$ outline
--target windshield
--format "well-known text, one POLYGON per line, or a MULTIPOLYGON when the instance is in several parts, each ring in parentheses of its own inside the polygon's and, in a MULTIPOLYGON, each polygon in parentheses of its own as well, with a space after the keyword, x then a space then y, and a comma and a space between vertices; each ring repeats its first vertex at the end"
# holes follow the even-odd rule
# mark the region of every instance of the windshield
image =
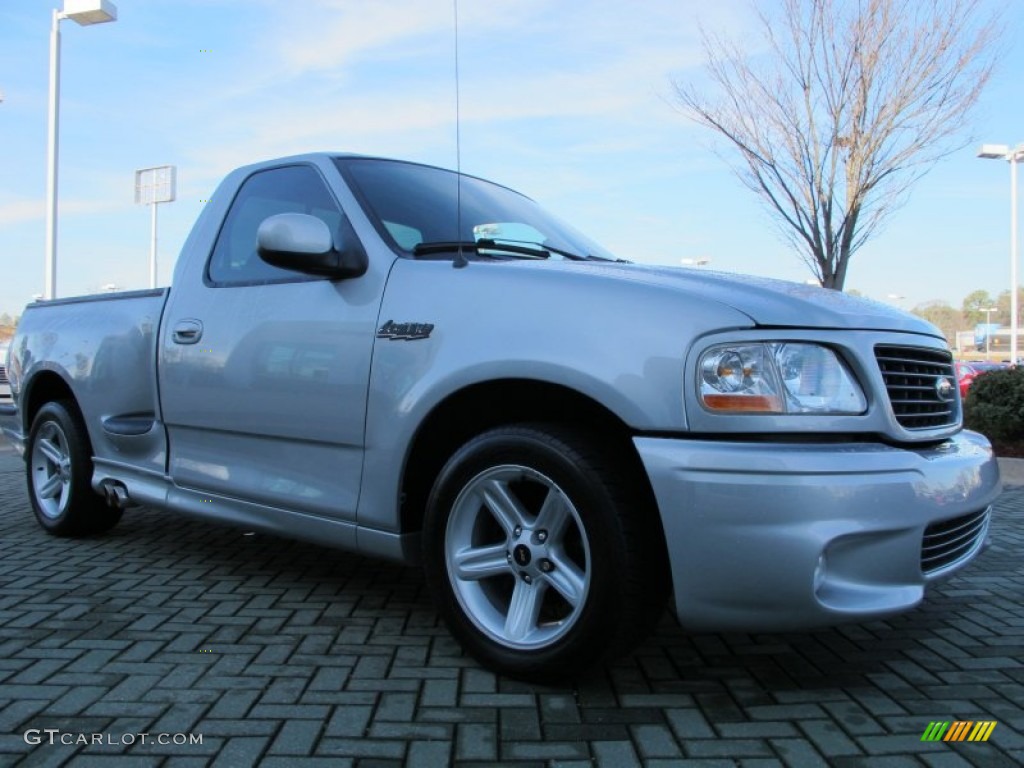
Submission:
POLYGON ((545 211, 532 200, 507 188, 470 176, 461 176, 461 218, 459 214, 460 193, 457 173, 437 168, 398 161, 364 158, 341 157, 334 160, 359 197, 378 230, 397 249, 411 254, 419 245, 438 243, 473 243, 483 240, 488 241, 533 244, 551 247, 553 258, 560 258, 559 251, 582 257, 616 258, 602 247, 545 211))

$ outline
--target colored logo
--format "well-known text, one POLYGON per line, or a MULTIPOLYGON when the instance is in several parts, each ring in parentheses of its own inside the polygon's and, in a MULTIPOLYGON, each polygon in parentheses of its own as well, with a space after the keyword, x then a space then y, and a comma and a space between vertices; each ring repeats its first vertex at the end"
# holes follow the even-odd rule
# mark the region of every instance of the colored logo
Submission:
POLYGON ((947 722, 932 722, 925 730, 920 740, 932 742, 938 741, 955 742, 971 741, 975 742, 988 741, 997 723, 996 721, 955 721, 951 723, 947 722))

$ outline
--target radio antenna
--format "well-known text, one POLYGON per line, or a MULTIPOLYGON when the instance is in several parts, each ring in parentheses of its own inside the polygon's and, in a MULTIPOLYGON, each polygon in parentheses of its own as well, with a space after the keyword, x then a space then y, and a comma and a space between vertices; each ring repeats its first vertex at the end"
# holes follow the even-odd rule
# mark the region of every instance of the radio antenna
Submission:
POLYGON ((458 244, 456 254, 453 260, 453 267, 460 268, 467 266, 468 262, 464 253, 462 244, 461 173, 461 125, 460 100, 459 48, 458 0, 453 0, 454 38, 455 88, 456 138, 457 203, 457 212, 456 221, 457 227, 455 240, 458 244))

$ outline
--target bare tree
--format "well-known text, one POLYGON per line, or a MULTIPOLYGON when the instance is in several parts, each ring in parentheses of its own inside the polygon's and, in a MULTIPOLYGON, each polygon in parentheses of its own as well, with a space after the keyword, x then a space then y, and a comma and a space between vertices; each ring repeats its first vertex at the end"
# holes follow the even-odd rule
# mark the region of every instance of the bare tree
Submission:
POLYGON ((674 81, 679 103, 690 117, 720 134, 741 155, 733 169, 746 186, 762 197, 783 233, 824 286, 842 291, 851 257, 905 199, 908 188, 940 159, 968 143, 958 136, 990 75, 998 26, 994 18, 981 18, 980 0, 783 0, 770 3, 774 15, 759 14, 767 46, 767 54, 749 58, 739 46, 720 37, 704 34, 708 76, 720 94, 709 100, 690 84, 674 81))

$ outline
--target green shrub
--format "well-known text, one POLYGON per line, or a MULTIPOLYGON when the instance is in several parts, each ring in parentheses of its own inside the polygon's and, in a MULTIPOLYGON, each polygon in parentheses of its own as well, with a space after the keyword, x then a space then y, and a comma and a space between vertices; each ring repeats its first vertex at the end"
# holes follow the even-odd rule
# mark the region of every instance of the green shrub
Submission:
POLYGON ((966 427, 980 432, 993 441, 1004 443, 1024 441, 1024 367, 1010 370, 997 370, 982 374, 971 385, 964 406, 964 422, 966 427))

